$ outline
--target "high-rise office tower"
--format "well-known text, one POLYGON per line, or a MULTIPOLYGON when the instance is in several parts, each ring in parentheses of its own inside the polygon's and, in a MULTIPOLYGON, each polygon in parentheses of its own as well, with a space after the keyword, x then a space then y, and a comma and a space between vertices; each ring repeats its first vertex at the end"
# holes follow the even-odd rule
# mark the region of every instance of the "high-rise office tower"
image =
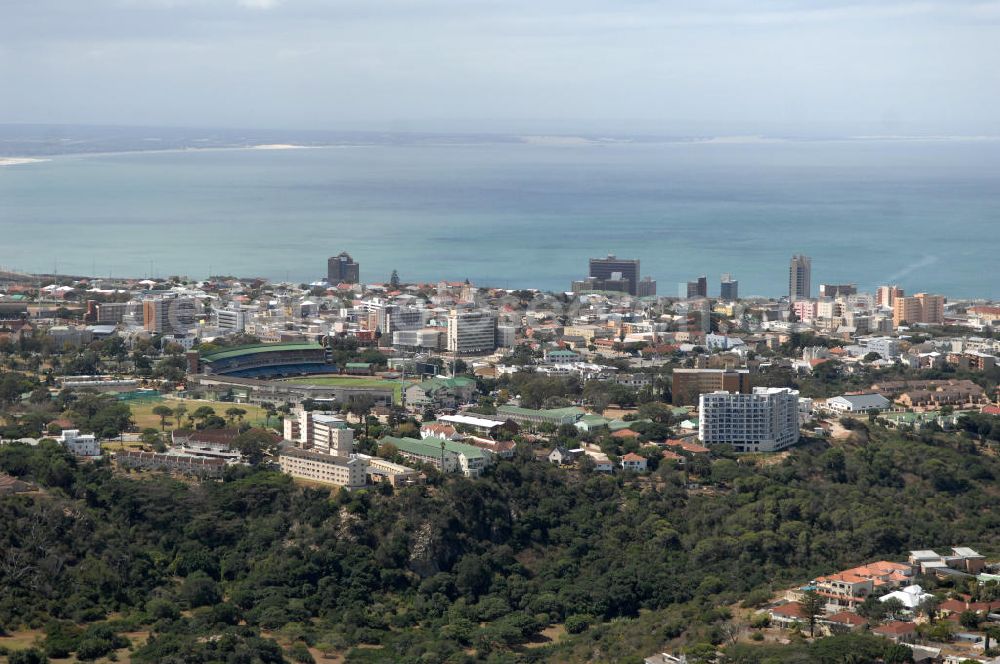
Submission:
POLYGON ((360 265, 354 261, 350 255, 346 252, 341 253, 328 259, 328 275, 327 280, 330 284, 347 283, 352 284, 360 282, 360 265))
POLYGON ((904 297, 905 293, 903 289, 896 285, 885 285, 879 287, 876 294, 876 303, 879 307, 892 308, 895 300, 900 297, 904 297))
POLYGON ((707 277, 703 275, 694 281, 689 281, 681 284, 680 293, 681 297, 686 297, 687 299, 698 298, 703 298, 707 297, 707 277))
POLYGON ((605 258, 591 258, 589 262, 589 277, 603 280, 628 280, 628 292, 633 295, 637 294, 640 277, 640 261, 636 259, 619 259, 615 256, 610 254, 605 258))
POLYGON ((187 297, 163 297, 155 299, 145 300, 142 303, 143 328, 150 333, 169 335, 174 334, 184 334, 195 325, 196 307, 196 299, 187 297))
POLYGON ((733 280, 730 273, 726 273, 721 276, 720 291, 720 299, 726 301, 735 301, 739 299, 739 284, 738 280, 733 280))
POLYGON ((808 299, 811 295, 811 261, 810 257, 803 255, 794 255, 790 261, 789 274, 789 300, 804 299, 808 299))

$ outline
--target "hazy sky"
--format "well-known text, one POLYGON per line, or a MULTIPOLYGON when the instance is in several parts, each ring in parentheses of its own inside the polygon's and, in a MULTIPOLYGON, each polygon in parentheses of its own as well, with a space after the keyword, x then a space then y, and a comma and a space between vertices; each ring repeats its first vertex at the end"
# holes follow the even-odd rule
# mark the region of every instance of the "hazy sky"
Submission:
POLYGON ((588 130, 683 133, 1000 134, 1000 1, 967 1, 709 0, 37 0, 0 0, 0 122, 75 123, 323 129, 578 131, 588 130))

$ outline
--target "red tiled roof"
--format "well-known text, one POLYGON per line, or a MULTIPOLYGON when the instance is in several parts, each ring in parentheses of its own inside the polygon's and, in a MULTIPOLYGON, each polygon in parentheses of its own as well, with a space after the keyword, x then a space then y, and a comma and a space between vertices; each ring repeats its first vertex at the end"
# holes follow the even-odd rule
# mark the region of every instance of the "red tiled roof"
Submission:
POLYGON ((639 436, 638 433, 630 429, 626 428, 614 432, 610 436, 617 438, 634 438, 639 436))
POLYGON ((782 616, 790 618, 805 618, 805 615, 802 609, 802 605, 797 602, 789 602, 787 603, 773 608, 769 611, 774 615, 782 616))
POLYGON ((859 626, 865 624, 866 620, 857 614, 852 612, 845 611, 833 615, 826 618, 827 621, 837 623, 859 626))
POLYGON ((873 633, 887 635, 905 635, 913 633, 916 631, 916 627, 915 623, 896 621, 877 627, 872 630, 873 633))
POLYGON ((688 452, 698 454, 708 453, 711 451, 706 447, 687 441, 675 439, 669 439, 665 442, 668 446, 677 447, 688 452))
POLYGON ((645 461, 646 459, 640 455, 631 452, 626 454, 622 457, 622 461, 638 462, 636 461, 645 461))

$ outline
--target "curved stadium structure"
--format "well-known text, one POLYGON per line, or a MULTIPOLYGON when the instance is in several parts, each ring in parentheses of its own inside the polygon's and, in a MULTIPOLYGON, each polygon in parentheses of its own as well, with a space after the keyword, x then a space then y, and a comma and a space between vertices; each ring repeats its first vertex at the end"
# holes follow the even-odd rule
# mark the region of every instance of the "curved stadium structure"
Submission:
POLYGON ((336 367, 330 363, 327 349, 318 343, 295 342, 289 343, 259 344, 222 349, 198 356, 198 373, 253 378, 274 378, 286 376, 332 373, 337 371, 336 367))

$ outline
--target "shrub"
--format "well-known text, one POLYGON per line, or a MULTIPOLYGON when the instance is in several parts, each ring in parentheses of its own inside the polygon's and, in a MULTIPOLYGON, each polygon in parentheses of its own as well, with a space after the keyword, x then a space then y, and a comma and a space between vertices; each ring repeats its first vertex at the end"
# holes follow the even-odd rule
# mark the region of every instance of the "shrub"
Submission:
POLYGON ((590 616, 579 614, 575 614, 568 617, 565 622, 565 628, 568 633, 573 634, 578 634, 583 632, 590 626, 591 620, 590 616))

